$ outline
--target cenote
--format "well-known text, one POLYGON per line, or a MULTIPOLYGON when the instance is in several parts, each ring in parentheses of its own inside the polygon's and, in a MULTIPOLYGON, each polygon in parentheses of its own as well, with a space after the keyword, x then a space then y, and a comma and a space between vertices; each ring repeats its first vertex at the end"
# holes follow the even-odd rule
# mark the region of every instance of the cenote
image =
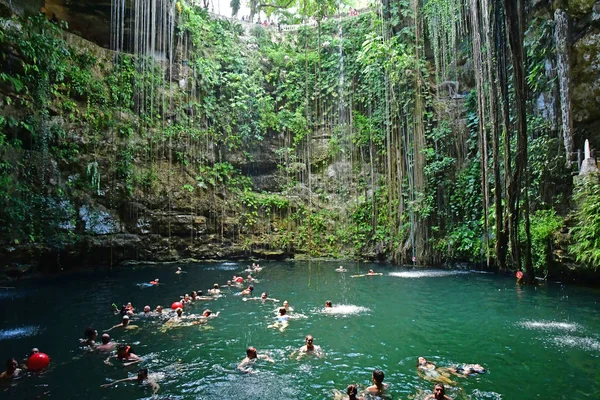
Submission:
POLYGON ((335 272, 338 262, 267 262, 256 276, 255 297, 264 291, 280 302, 244 301, 227 288, 220 299, 187 305, 185 313, 201 314, 206 307, 221 314, 205 325, 181 327, 161 332, 161 319, 132 316, 139 331, 110 331, 116 341, 130 344, 144 360, 139 366, 105 365, 103 355, 82 351, 78 341, 87 325, 102 331, 118 323, 121 318, 111 313, 111 303, 124 304, 130 300, 139 312, 146 305, 167 307, 181 295, 199 289, 207 290, 216 282, 222 284, 247 266, 241 262, 174 264, 78 274, 19 282, 16 289, 1 291, 0 354, 22 359, 33 346, 50 355, 52 362, 46 371, 25 376, 1 387, 2 398, 69 398, 112 399, 153 397, 150 388, 130 382, 102 389, 101 385, 133 375, 140 365, 159 375, 160 389, 155 398, 174 399, 333 399, 333 389, 343 390, 352 382, 365 389, 375 368, 383 370, 390 386, 387 399, 422 399, 434 385, 416 375, 416 357, 423 356, 441 366, 480 362, 488 370, 486 374, 456 379, 446 393, 456 399, 523 399, 527 398, 588 399, 600 390, 600 350, 598 300, 599 290, 552 283, 524 287, 516 285, 514 279, 476 271, 409 269, 380 264, 345 264, 348 273, 335 272), (249 375, 235 369, 250 345, 271 356, 276 363, 258 362, 249 375), (288 300, 296 316, 284 332, 266 327, 275 320, 277 304, 288 300), (312 334, 326 357, 294 359, 291 354, 303 345, 305 335, 312 334), (353 274, 365 273, 370 267, 384 275, 352 278, 353 274), (160 278, 159 287, 141 288, 136 284, 160 278), (333 301, 333 312, 323 312, 326 300, 333 301), (180 266, 188 273, 175 275, 176 266, 180 266))

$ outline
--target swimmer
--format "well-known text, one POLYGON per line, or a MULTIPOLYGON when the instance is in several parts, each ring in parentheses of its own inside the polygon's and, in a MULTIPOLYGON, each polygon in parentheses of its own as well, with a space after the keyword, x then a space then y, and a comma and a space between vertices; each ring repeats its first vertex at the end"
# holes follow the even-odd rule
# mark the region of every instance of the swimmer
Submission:
POLYGON ((114 350, 116 348, 117 344, 116 342, 112 341, 110 335, 106 333, 105 333, 101 336, 101 340, 102 344, 95 347, 95 351, 96 350, 103 352, 110 352, 114 350))
POLYGON ((350 276, 354 278, 357 277, 374 276, 380 276, 384 274, 382 273, 375 273, 374 270, 370 269, 367 274, 353 275, 350 276))
POLYGON ((163 307, 161 305, 157 305, 156 309, 155 310, 156 313, 158 314, 162 314, 163 312, 163 307))
POLYGON ((254 264, 253 262, 252 269, 256 272, 260 272, 263 268, 258 264, 254 264))
POLYGON ((5 371, 1 374, 0 375, 0 380, 8 380, 18 376, 22 371, 22 369, 18 368, 18 362, 15 358, 11 358, 6 361, 6 371, 5 371))
POLYGON ((279 315, 276 320, 277 321, 273 324, 268 326, 268 328, 280 329, 279 330, 280 332, 284 332, 284 331, 288 326, 289 324, 288 317, 286 314, 286 309, 285 307, 281 307, 280 309, 279 307, 279 315))
POLYGON ((242 290, 240 293, 240 295, 245 296, 252 295, 253 289, 255 288, 251 285, 247 287, 247 289, 242 290))
POLYGON ((449 369, 445 368, 441 368, 437 367, 434 363, 427 360, 423 357, 419 357, 417 364, 417 371, 418 375, 427 380, 453 385, 456 383, 450 379, 449 369))
POLYGON ((129 345, 123 344, 117 345, 117 355, 109 357, 104 361, 108 365, 112 365, 109 360, 113 357, 122 362, 125 367, 129 366, 142 361, 140 357, 135 354, 129 345))
POLYGON ((219 284, 215 283, 213 286, 213 288, 208 290, 207 292, 212 295, 214 296, 219 295, 221 293, 219 288, 219 284))
POLYGON ((239 276, 233 275, 232 280, 235 284, 242 284, 244 281, 243 277, 239 276))
POLYGON ((322 356, 324 355, 322 351, 321 347, 313 344, 314 340, 313 336, 308 334, 305 338, 305 343, 307 343, 298 350, 299 354, 297 358, 298 359, 299 359, 304 355, 309 354, 313 354, 318 357, 322 356))
POLYGON ((357 386, 353 384, 349 384, 346 390, 346 392, 348 396, 348 400, 364 400, 364 398, 362 397, 357 397, 358 389, 357 391, 357 386))
POLYGON ((295 310, 290 306, 289 307, 289 302, 286 300, 283 301, 283 306, 286 310, 286 312, 291 312, 295 310))
POLYGON ((342 266, 340 266, 336 269, 334 270, 337 272, 347 272, 347 270, 342 266))
POLYGON ((28 369, 28 361, 31 356, 35 354, 40 353, 39 349, 34 347, 34 348, 31 349, 28 355, 28 356, 25 357, 22 362, 22 369, 28 369))
POLYGON ((145 305, 147 306, 144 306, 144 312, 143 310, 144 315, 149 315, 151 311, 151 307, 149 305, 145 305))
POLYGON ((101 385, 101 387, 107 387, 123 382, 132 381, 136 381, 141 384, 146 382, 152 387, 153 395, 157 393, 160 387, 152 377, 149 377, 147 368, 138 370, 136 377, 132 377, 114 381, 108 384, 101 385))
POLYGON ((210 309, 206 309, 203 311, 202 318, 215 318, 219 316, 220 312, 218 312, 215 314, 214 315, 210 309))
POLYGON ((424 400, 452 400, 449 396, 445 395, 445 388, 443 384, 439 383, 434 386, 433 393, 427 396, 426 396, 424 400))
POLYGON ((177 272, 176 270, 175 274, 179 274, 177 275, 184 273, 188 273, 185 271, 183 271, 181 267, 177 267, 177 272))
POLYGON ((149 282, 150 285, 155 285, 153 286, 159 285, 159 278, 155 278, 154 280, 149 282))
POLYGON ((255 283, 259 283, 259 281, 257 279, 253 278, 251 274, 249 274, 246 279, 247 282, 255 283))
POLYGON ((189 295, 187 294, 186 294, 182 297, 181 298, 182 300, 181 301, 182 303, 187 304, 191 303, 192 300, 191 299, 189 295))
POLYGON ((123 328, 126 330, 132 330, 140 328, 138 327, 140 326, 130 324, 130 320, 128 316, 126 315, 122 317, 122 322, 104 331, 104 332, 108 332, 116 328, 123 328))
POLYGON ((134 307, 133 307, 131 302, 128 302, 126 306, 125 307, 128 313, 129 311, 133 312, 135 311, 134 307))
POLYGON ((246 298, 242 299, 245 301, 250 300, 260 300, 264 303, 266 301, 280 302, 279 301, 278 299, 270 298, 268 296, 267 292, 263 292, 260 298, 246 298))
POLYGON ((448 371, 458 376, 465 377, 476 374, 484 374, 487 372, 485 368, 479 364, 465 364, 448 368, 448 371))
POLYGON ((95 340, 97 339, 98 331, 91 327, 89 327, 85 329, 84 334, 84 339, 79 340, 81 343, 90 347, 94 347, 96 344, 95 340))
POLYGON ((246 357, 238 364, 237 369, 244 372, 251 372, 248 368, 251 363, 253 364, 255 361, 259 359, 274 363, 273 359, 267 355, 259 354, 257 353, 257 349, 251 346, 246 349, 246 357))
POLYGON ((373 394, 379 395, 383 393, 384 391, 388 389, 389 385, 384 383, 383 384, 384 376, 384 372, 376 368, 372 373, 372 380, 374 385, 367 387, 366 391, 373 394))
POLYGON ((325 307, 328 308, 332 308, 332 302, 328 300, 327 302, 326 300, 325 307))
POLYGON ((232 286, 232 281, 230 280, 229 279, 225 285, 221 285, 220 287, 225 288, 231 288, 232 286))

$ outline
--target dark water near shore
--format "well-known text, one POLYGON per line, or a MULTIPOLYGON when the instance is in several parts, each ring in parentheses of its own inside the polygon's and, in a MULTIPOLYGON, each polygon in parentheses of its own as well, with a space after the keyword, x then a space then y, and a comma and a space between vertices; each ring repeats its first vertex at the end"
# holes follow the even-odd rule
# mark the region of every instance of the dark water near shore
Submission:
MULTIPOLYGON (((488 374, 464 378, 453 378, 457 384, 446 391, 454 399, 596 399, 600 390, 600 290, 551 283, 537 287, 517 287, 513 279, 475 272, 409 270, 388 266, 346 263, 347 274, 335 273, 336 263, 316 262, 264 263, 265 270, 257 274, 256 295, 266 290, 273 298, 289 301, 297 316, 284 333, 266 327, 274 321, 276 304, 245 301, 226 290, 223 298, 190 306, 185 312, 200 314, 205 307, 221 314, 206 325, 176 328, 162 333, 159 319, 135 317, 133 323, 142 327, 138 332, 111 331, 115 340, 129 343, 144 360, 141 365, 158 374, 160 388, 157 399, 331 399, 333 389, 344 389, 350 382, 365 387, 374 368, 382 369, 390 386, 388 399, 421 399, 434 385, 416 375, 416 357, 423 356, 443 367, 463 363, 480 363, 488 369, 488 374), (252 374, 242 374, 235 370, 249 344, 274 358, 275 364, 257 363, 252 374), (327 356, 297 360, 289 355, 304 344, 304 335, 312 334, 327 356), (364 273, 371 267, 385 275, 351 279, 351 274, 364 273), (333 313, 323 313, 324 301, 331 300, 336 308, 333 313)), ((43 373, 24 377, 0 386, 0 398, 17 399, 53 398, 126 399, 153 397, 150 388, 132 383, 103 388, 99 385, 132 375, 137 367, 107 366, 99 354, 84 354, 77 342, 89 324, 100 332, 120 322, 110 311, 110 305, 131 301, 140 312, 144 305, 167 307, 181 295, 196 289, 208 290, 214 282, 223 283, 245 268, 244 262, 183 265, 188 274, 174 275, 177 265, 142 267, 19 282, 15 290, 0 290, 0 362, 10 357, 23 358, 31 347, 38 347, 52 358, 51 367, 43 373), (160 277, 160 287, 141 288, 136 285, 160 277)))

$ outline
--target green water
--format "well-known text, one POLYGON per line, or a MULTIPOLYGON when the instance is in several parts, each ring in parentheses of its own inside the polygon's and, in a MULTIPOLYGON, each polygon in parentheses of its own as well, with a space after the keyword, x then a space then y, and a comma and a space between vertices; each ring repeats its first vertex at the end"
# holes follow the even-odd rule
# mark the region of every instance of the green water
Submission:
MULTIPOLYGON (((416 357, 423 356, 442 366, 464 363, 480 363, 488 369, 488 374, 456 379, 457 384, 446 392, 455 399, 582 399, 597 398, 600 388, 599 290, 550 283, 536 288, 515 286, 514 279, 472 272, 406 270, 389 266, 346 263, 347 274, 333 272, 340 263, 315 263, 265 263, 254 293, 268 291, 271 297, 289 301, 296 313, 307 317, 293 319, 284 333, 266 327, 274 321, 276 306, 271 302, 245 301, 229 292, 219 300, 191 305, 186 311, 199 314, 207 307, 221 314, 207 325, 177 328, 164 333, 159 331, 159 320, 138 318, 133 322, 142 328, 137 332, 111 331, 117 341, 129 343, 144 360, 142 364, 160 375, 158 399, 331 399, 333 389, 343 389, 350 383, 367 386, 374 367, 384 370, 390 399, 421 399, 434 386, 416 375, 416 357), (241 374, 235 369, 250 344, 274 358, 275 364, 257 363, 252 374, 241 374), (304 336, 311 333, 327 355, 323 358, 291 359, 290 354, 304 344, 304 336), (351 305, 366 308, 358 314, 330 314, 322 312, 326 299, 337 305, 351 305), (349 275, 366 271, 371 267, 385 275, 352 279, 349 275)), ((15 290, 0 292, 0 356, 22 359, 31 347, 38 347, 52 358, 51 368, 44 373, 27 376, 0 387, 0 398, 113 399, 152 398, 151 389, 131 383, 102 389, 100 385, 136 372, 136 367, 106 366, 99 354, 84 354, 77 343, 88 324, 100 331, 118 323, 120 318, 110 313, 110 304, 132 302, 139 311, 147 304, 168 306, 181 295, 196 289, 206 290, 216 282, 223 283, 244 268, 244 263, 182 265, 187 274, 175 275, 176 265, 144 267, 19 282, 15 290), (135 285, 160 277, 161 286, 143 289, 135 285)))

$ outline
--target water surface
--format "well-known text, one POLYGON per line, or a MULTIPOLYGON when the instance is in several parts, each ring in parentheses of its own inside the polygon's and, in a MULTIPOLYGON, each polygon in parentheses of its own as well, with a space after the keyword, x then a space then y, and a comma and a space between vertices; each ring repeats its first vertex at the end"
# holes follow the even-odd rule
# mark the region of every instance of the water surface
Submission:
MULTIPOLYGON (((599 290, 553 284, 535 287, 516 287, 514 279, 462 271, 412 270, 383 265, 345 263, 346 274, 333 271, 340 263, 312 262, 264 263, 265 270, 257 274, 256 295, 266 290, 270 297, 289 301, 296 316, 284 332, 267 328, 276 316, 277 303, 244 300, 225 289, 223 298, 193 305, 185 311, 200 314, 205 307, 221 314, 204 326, 184 327, 161 332, 158 319, 138 318, 133 322, 142 328, 137 332, 111 331, 115 340, 129 343, 144 359, 143 366, 160 375, 158 399, 331 399, 333 389, 344 389, 350 382, 365 387, 374 368, 382 369, 390 386, 388 399, 421 399, 434 385, 416 375, 416 357, 423 356, 442 366, 477 362, 488 368, 488 374, 465 378, 455 378, 456 384, 446 392, 455 399, 583 399, 596 398, 600 388, 599 290), (252 374, 241 374, 235 369, 250 344, 274 358, 275 364, 257 363, 252 374), (290 355, 303 344, 305 334, 312 334, 327 357, 296 359, 290 355), (385 275, 351 279, 350 275, 365 273, 370 267, 385 275), (324 311, 325 300, 333 301, 333 311, 324 311)), ((100 332, 120 322, 110 311, 110 305, 132 302, 137 309, 160 304, 166 308, 181 295, 199 289, 207 290, 214 282, 223 283, 245 268, 245 263, 182 264, 186 274, 175 275, 176 265, 138 267, 19 282, 15 290, 0 292, 0 355, 22 359, 31 347, 38 347, 53 359, 49 371, 21 378, 10 385, 0 386, 0 398, 21 399, 48 397, 60 399, 88 398, 93 399, 152 398, 149 388, 130 383, 102 389, 102 384, 133 375, 137 367, 107 366, 99 354, 87 354, 79 348, 78 339, 89 324, 100 332), (161 286, 145 288, 136 285, 159 277, 161 286)))

